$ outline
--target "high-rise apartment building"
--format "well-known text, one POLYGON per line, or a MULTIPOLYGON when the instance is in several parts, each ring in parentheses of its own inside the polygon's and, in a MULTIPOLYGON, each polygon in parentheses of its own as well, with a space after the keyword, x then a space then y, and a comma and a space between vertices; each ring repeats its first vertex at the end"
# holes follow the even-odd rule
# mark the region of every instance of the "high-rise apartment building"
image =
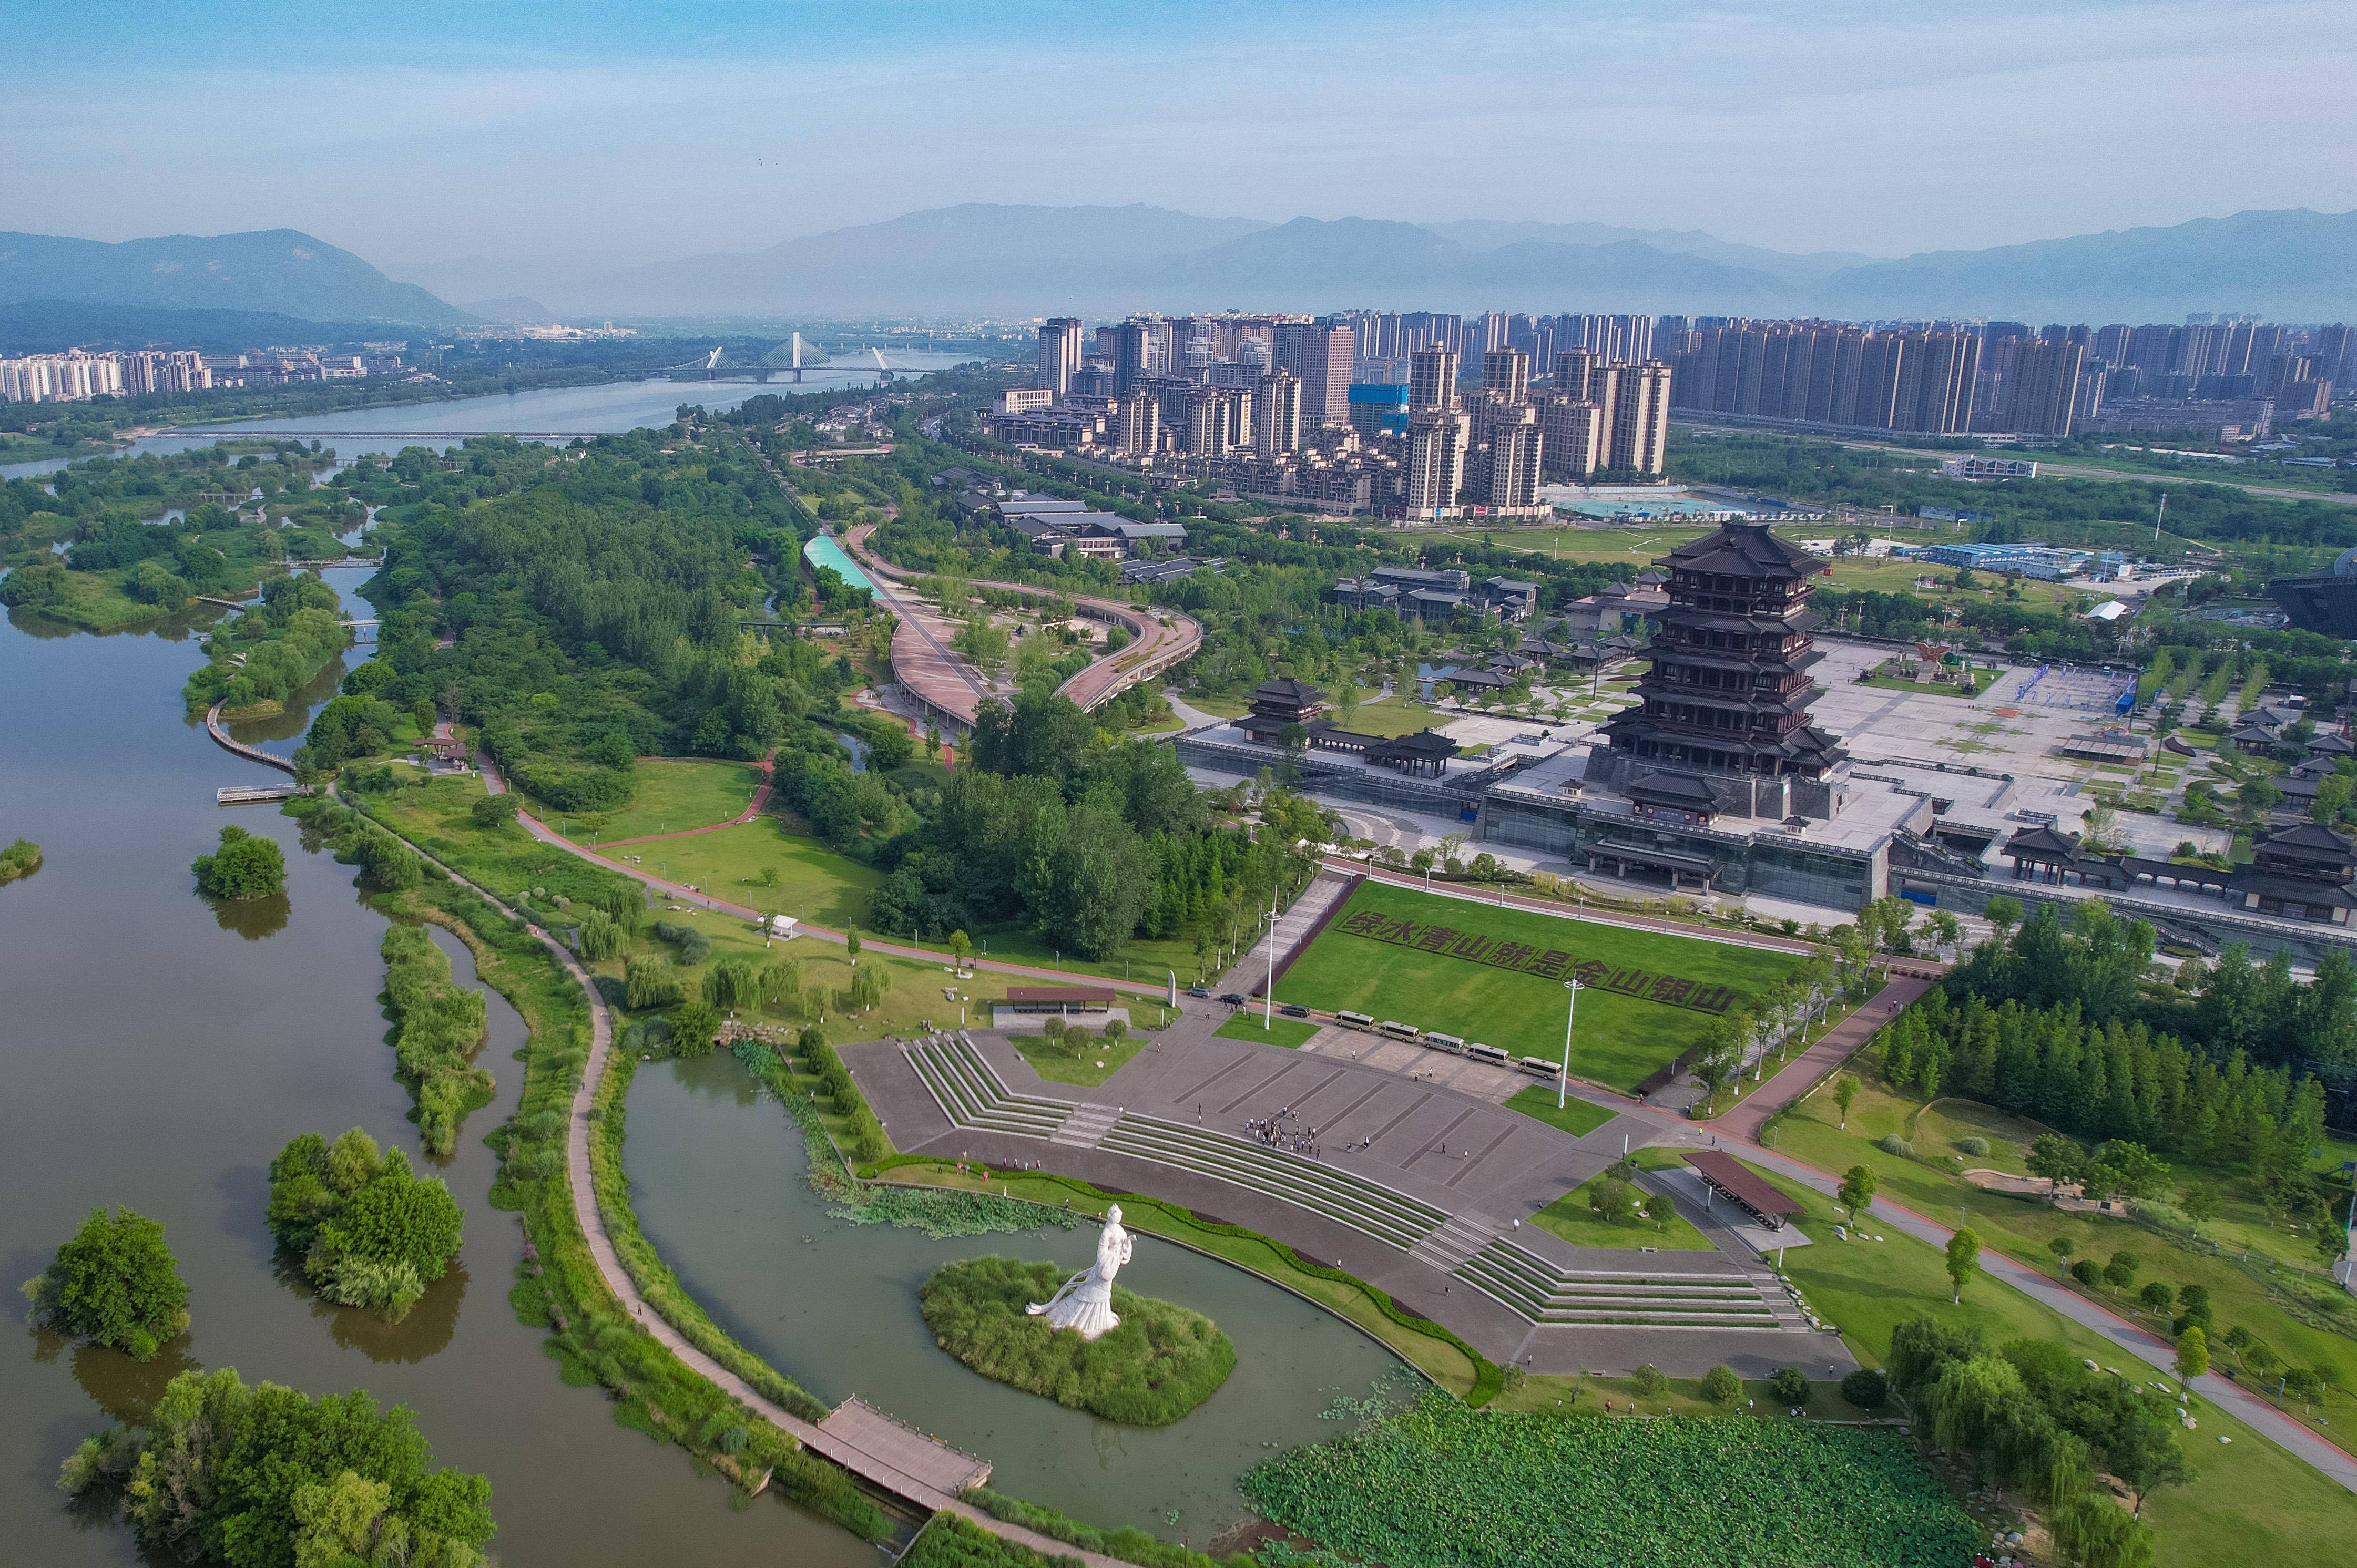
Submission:
POLYGON ((1430 516, 1441 509, 1455 507, 1461 489, 1469 433, 1467 417, 1454 410, 1436 407, 1413 409, 1410 415, 1407 460, 1402 474, 1403 498, 1409 516, 1430 516))
POLYGON ((1651 476, 1664 472, 1673 372, 1670 367, 1657 360, 1618 368, 1608 466, 1613 469, 1651 476))
POLYGON ((1084 325, 1077 318, 1051 318, 1041 326, 1039 336, 1039 364, 1040 382, 1059 403, 1071 392, 1071 378, 1082 367, 1085 358, 1084 325))
POLYGON ((2079 407, 2079 385, 2084 352, 2079 343, 2046 341, 2022 345, 2016 352, 2001 422, 2004 430, 2016 434, 2069 436, 2079 407))
POLYGON ((1355 352, 1355 331, 1346 319, 1338 317, 1310 323, 1292 322, 1278 324, 1275 336, 1275 369, 1291 372, 1301 380, 1303 424, 1314 428, 1348 424, 1348 393, 1355 352))
POLYGON ((1114 384, 1117 393, 1125 393, 1141 381, 1154 375, 1157 368, 1153 326, 1144 319, 1133 317, 1114 329, 1114 384))
POLYGON ((1152 457, 1160 446, 1160 400, 1151 389, 1142 386, 1121 395, 1118 403, 1117 451, 1130 457, 1152 457))
POLYGON ((1254 405, 1255 427, 1252 445, 1263 458, 1274 458, 1301 449, 1301 379, 1288 371, 1275 371, 1261 380, 1254 405))
POLYGON ((1455 409, 1458 357, 1454 350, 1435 347, 1418 349, 1412 358, 1409 394, 1409 409, 1455 409))
POLYGON ((1492 422, 1488 439, 1487 505, 1499 508, 1527 509, 1535 505, 1544 437, 1536 421, 1535 411, 1526 404, 1519 406, 1520 418, 1492 422))
POLYGON ((1509 403, 1522 403, 1527 401, 1529 387, 1530 355, 1516 347, 1491 348, 1485 354, 1483 367, 1483 392, 1489 397, 1509 403))
POLYGON ((1558 392, 1549 394, 1539 403, 1537 413, 1542 441, 1543 476, 1550 481, 1586 482, 1602 464, 1603 432, 1600 407, 1592 402, 1558 392))

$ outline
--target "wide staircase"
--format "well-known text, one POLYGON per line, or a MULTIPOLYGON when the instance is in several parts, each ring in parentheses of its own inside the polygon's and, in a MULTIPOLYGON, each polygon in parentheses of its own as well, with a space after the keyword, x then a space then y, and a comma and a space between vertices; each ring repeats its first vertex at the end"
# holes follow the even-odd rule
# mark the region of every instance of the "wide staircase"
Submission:
POLYGON ((1475 1214, 1448 1212, 1381 1182, 1214 1129, 1107 1106, 1015 1092, 963 1035, 942 1035, 908 1043, 902 1052, 952 1124, 1080 1148, 1097 1148, 1237 1186, 1341 1223, 1468 1283, 1533 1323, 1807 1331, 1805 1317, 1773 1274, 1727 1266, 1696 1272, 1568 1270, 1507 1239, 1495 1223, 1475 1214))
POLYGON ((1770 1273, 1728 1267, 1697 1271, 1593 1270, 1566 1268, 1507 1239, 1492 1240, 1455 1271, 1455 1275, 1536 1324, 1615 1325, 1655 1328, 1751 1329, 1808 1333, 1812 1327, 1784 1285, 1770 1273))

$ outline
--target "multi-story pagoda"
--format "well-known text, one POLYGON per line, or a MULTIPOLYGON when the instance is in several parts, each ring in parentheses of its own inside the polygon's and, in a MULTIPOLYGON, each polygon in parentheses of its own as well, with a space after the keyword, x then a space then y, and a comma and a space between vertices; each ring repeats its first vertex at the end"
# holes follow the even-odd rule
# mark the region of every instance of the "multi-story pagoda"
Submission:
POLYGON ((1807 671, 1824 656, 1812 646, 1811 579, 1825 569, 1823 562, 1774 536, 1764 523, 1734 522, 1662 558, 1670 602, 1649 650, 1652 664, 1635 690, 1642 705, 1624 711, 1602 726, 1609 747, 1598 747, 1589 768, 1589 780, 1637 795, 1647 778, 1663 772, 1704 779, 1723 813, 1751 817, 1831 817, 1839 804, 1838 782, 1846 756, 1834 736, 1810 724, 1808 709, 1820 691, 1807 671))

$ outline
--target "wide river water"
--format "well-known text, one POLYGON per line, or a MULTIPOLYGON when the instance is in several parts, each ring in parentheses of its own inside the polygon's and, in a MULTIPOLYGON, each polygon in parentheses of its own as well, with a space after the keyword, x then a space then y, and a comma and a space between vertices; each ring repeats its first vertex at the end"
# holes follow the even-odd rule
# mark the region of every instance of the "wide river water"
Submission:
MULTIPOLYGON (((20 1325, 17 1353, 0 1356, 0 1561, 63 1565, 140 1561, 127 1528, 79 1516, 53 1488, 59 1460, 110 1416, 138 1420, 173 1371, 222 1366, 317 1393, 359 1387, 413 1409, 441 1462, 490 1476, 504 1564, 874 1564, 876 1552, 834 1527, 768 1501, 742 1513, 679 1452, 615 1424, 602 1392, 567 1387, 505 1299, 522 1240, 515 1219, 487 1204, 495 1161, 479 1140, 511 1112, 520 1087, 522 1023, 494 993, 483 1063, 498 1079, 498 1100, 470 1118, 444 1175, 468 1218, 460 1262, 399 1327, 319 1302, 274 1254, 264 1221, 268 1159, 292 1135, 358 1126, 418 1157, 378 1003, 385 923, 327 853, 304 849, 296 823, 266 808, 219 809, 215 788, 285 778, 214 747, 178 698, 210 610, 119 636, 74 634, 11 611, 0 631, 0 835, 40 843, 45 868, 0 892, 0 1283, 29 1279, 92 1207, 123 1203, 161 1220, 190 1287, 191 1332, 146 1367, 20 1325), (289 861, 285 899, 217 912, 193 893, 188 866, 230 820, 281 842, 289 861)), ((999 1486, 1103 1524, 1133 1523, 1198 1543, 1242 1511, 1233 1477, 1275 1449, 1335 1434, 1319 1413, 1398 1365, 1347 1325, 1241 1272, 1144 1237, 1125 1283, 1204 1310, 1234 1337, 1240 1363, 1226 1387, 1186 1420, 1156 1433, 1119 1428, 975 1377, 934 1348, 916 1312, 915 1286, 943 1260, 993 1251, 1083 1264, 1092 1229, 936 1243, 913 1231, 831 1220, 802 1178, 800 1134, 728 1058, 646 1069, 633 1090, 626 1158, 644 1227, 699 1299, 742 1340, 831 1402, 853 1394, 994 1461, 999 1486)), ((276 718, 235 726, 241 740, 290 750, 344 671, 333 665, 276 718)), ((355 613, 365 568, 328 574, 355 613)), ((473 980, 466 950, 437 930, 463 981, 473 980)))
MULTIPOLYGON (((208 423, 205 430, 320 440, 347 460, 364 453, 391 454, 406 446, 425 444, 406 437, 411 432, 551 433, 566 439, 669 424, 680 404, 700 404, 715 413, 732 409, 756 394, 874 388, 877 373, 846 361, 838 365, 807 371, 800 386, 781 378, 768 384, 746 381, 681 381, 655 379, 342 411, 305 416, 208 423), (361 433, 328 436, 325 432, 361 433)), ((896 351, 888 357, 897 371, 920 372, 949 368, 969 358, 949 354, 896 351)), ((169 452, 212 445, 220 436, 156 435, 132 443, 129 452, 169 452)), ((0 465, 0 479, 37 476, 66 466, 63 458, 0 465)))

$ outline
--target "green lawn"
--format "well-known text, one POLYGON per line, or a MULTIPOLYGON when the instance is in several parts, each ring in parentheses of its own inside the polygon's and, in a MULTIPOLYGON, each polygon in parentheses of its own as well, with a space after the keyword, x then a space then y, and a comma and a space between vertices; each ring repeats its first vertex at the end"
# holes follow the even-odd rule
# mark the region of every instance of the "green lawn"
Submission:
MULTIPOLYGON (((1533 1217, 1534 1223, 1576 1247, 1632 1249, 1651 1247, 1671 1250, 1712 1251, 1714 1245, 1683 1217, 1674 1218, 1665 1229, 1646 1219, 1617 1224, 1601 1219, 1589 1207, 1588 1189, 1608 1176, 1602 1174, 1548 1204, 1533 1217)), ((1651 1195, 1644 1195, 1649 1204, 1659 1200, 1651 1195)))
POLYGON ((1220 1037, 1254 1041, 1291 1049, 1299 1047, 1316 1034, 1320 1026, 1313 1022, 1277 1016, 1267 1020, 1265 1029, 1263 1013, 1255 1007, 1249 1006, 1238 1010, 1213 1033, 1220 1037))
POLYGON ((597 852, 673 882, 692 885, 716 897, 768 913, 783 913, 841 930, 865 919, 870 893, 882 879, 878 874, 813 840, 789 832, 780 820, 766 814, 751 822, 689 837, 597 852), (779 874, 774 886, 763 885, 763 873, 773 866, 779 874))
POLYGON ((1609 1122, 1619 1112, 1577 1097, 1566 1096, 1559 1110, 1555 1091, 1535 1084, 1521 1089, 1506 1102, 1507 1106, 1577 1137, 1584 1136, 1609 1122))
MULTIPOLYGON (((2357 1389, 2357 1338, 2311 1326, 2290 1315, 2269 1295, 2272 1288, 2228 1260, 2177 1245, 2169 1237, 2126 1219, 2066 1212, 2038 1199, 1982 1191, 1961 1179, 1965 1167, 2018 1168, 2019 1152, 2038 1129, 1965 1101, 1944 1100, 1929 1108, 1891 1094, 1867 1072, 1844 1132, 1830 1095, 1816 1093, 1779 1121, 1774 1141, 1779 1152, 1833 1174, 1862 1163, 1878 1172, 1882 1194, 1923 1215, 1953 1224, 1961 1207, 1986 1243, 2034 1268, 2051 1273, 2055 1261, 2048 1244, 2058 1236, 2071 1239, 2076 1257, 2106 1261, 2117 1250, 2135 1251, 2144 1262, 2138 1283, 2157 1279, 2174 1285, 2198 1283, 2210 1289, 2219 1335, 2236 1325, 2248 1328, 2293 1364, 2334 1368, 2343 1387, 2357 1389), (1991 1156, 1968 1158, 1954 1150, 1953 1138, 1965 1127, 1991 1140, 1991 1156), (1917 1158, 1886 1154, 1875 1142, 1891 1132, 1911 1139, 1917 1158)), ((2259 1207, 2228 1185, 2222 1235, 2312 1269, 2318 1262, 2305 1237, 2271 1225, 2259 1207)), ((2104 1292, 2105 1305, 2152 1328, 2162 1326, 2133 1303, 2104 1292)), ((2357 1331, 2357 1310, 2341 1316, 2357 1331)), ((2340 1293, 2328 1287, 2323 1298, 2337 1301, 2340 1293)))
POLYGON ((1043 1079, 1052 1082, 1092 1088, 1100 1085, 1128 1063, 1146 1043, 1148 1036, 1135 1030, 1118 1043, 1106 1041, 1096 1030, 1091 1030, 1083 1047, 1077 1050, 1070 1044, 1052 1042, 1041 1034, 1017 1034, 1009 1036, 1009 1041, 1043 1079))
MULTIPOLYGON (((2199 1477, 2190 1487, 2163 1489, 2147 1501, 2146 1518, 2158 1534, 2158 1568, 2203 1568, 2222 1563, 2323 1563, 2343 1560, 2345 1550, 2330 1544, 2357 1530, 2357 1498, 2208 1402, 2199 1402, 2199 1431, 2184 1434, 2186 1452, 2199 1477)), ((1785 1252, 1784 1269, 1819 1316, 1838 1326, 1849 1348, 1869 1365, 1884 1362, 1896 1324, 1926 1314, 1981 1326, 1996 1343, 2024 1337, 2056 1340, 2072 1353, 2139 1378, 2152 1375, 2112 1345, 2007 1286, 1982 1276, 1967 1286, 1962 1306, 1949 1305, 1950 1288, 1940 1251, 1874 1222, 1869 1209, 1867 1229, 1889 1238, 1882 1242, 1837 1241, 1831 1228, 1847 1215, 1814 1190, 1761 1172, 1804 1208, 1798 1222, 1814 1244, 1785 1252)), ((1987 1240, 1990 1233, 1977 1214, 1974 1225, 1987 1240)))
POLYGON ((712 826, 733 819, 747 807, 763 776, 748 763, 724 760, 657 759, 640 761, 635 768, 636 787, 630 803, 612 812, 562 814, 533 805, 533 813, 579 843, 603 843, 712 826))
MULTIPOLYGON (((1372 883, 1362 886, 1309 950, 1278 980, 1278 999, 1329 1009, 1351 1009, 1495 1045, 1514 1053, 1560 1058, 1566 993, 1560 982, 1347 934, 1338 928, 1350 914, 1364 909, 1568 952, 1575 962, 1595 960, 1615 966, 1632 965, 1754 996, 1797 966, 1789 955, 1504 908, 1372 883)), ((1571 1058, 1573 1074, 1629 1091, 1700 1037, 1710 1015, 1590 987, 1582 991, 1571 1058)))

